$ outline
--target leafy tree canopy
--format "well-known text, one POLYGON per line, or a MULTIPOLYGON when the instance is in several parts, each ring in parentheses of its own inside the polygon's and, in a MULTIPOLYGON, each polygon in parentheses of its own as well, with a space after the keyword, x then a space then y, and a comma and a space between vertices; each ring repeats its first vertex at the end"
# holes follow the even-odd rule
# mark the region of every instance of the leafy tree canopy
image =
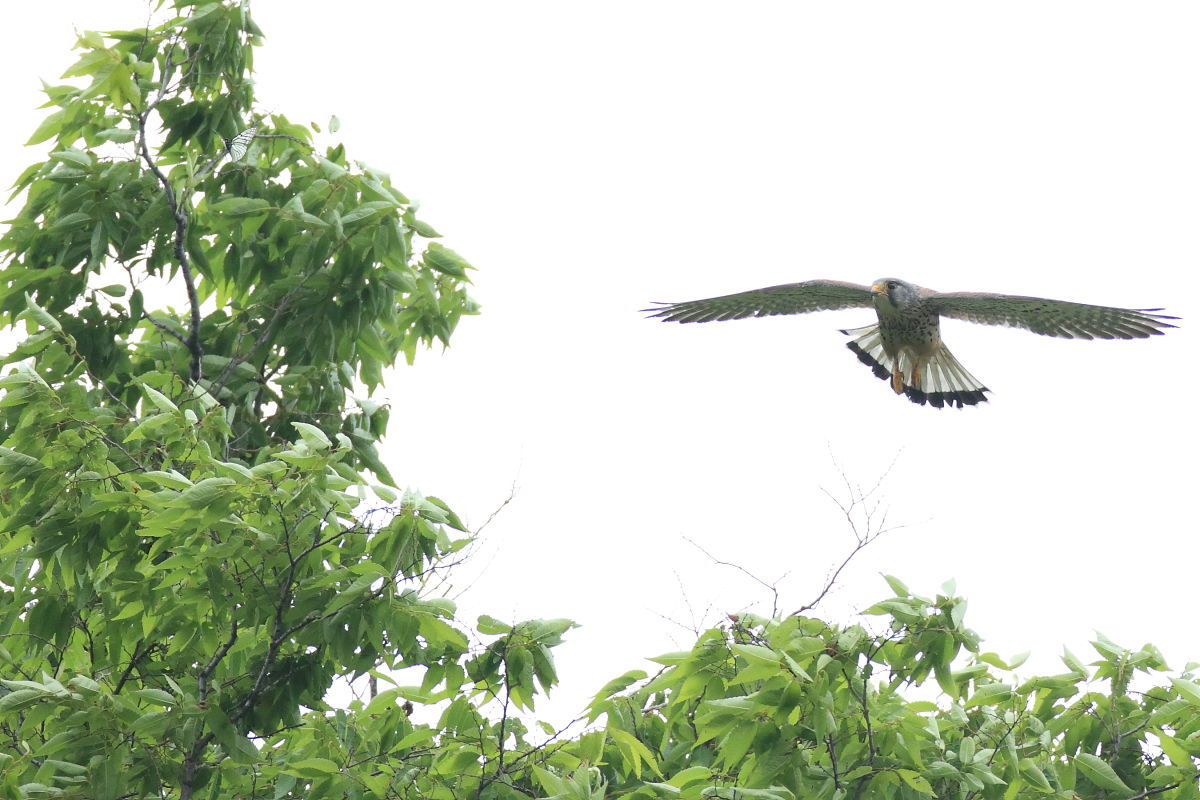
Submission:
POLYGON ((657 673, 629 672, 600 689, 577 731, 528 726, 538 696, 558 682, 552 652, 573 624, 566 620, 503 621, 484 615, 468 626, 426 584, 458 557, 470 536, 444 501, 399 489, 375 451, 389 411, 356 394, 378 386, 383 368, 433 342, 447 343, 462 315, 472 313, 466 260, 445 246, 385 174, 350 161, 342 144, 317 147, 318 129, 256 113, 250 71, 260 33, 243 4, 174 0, 171 18, 153 28, 82 34, 70 85, 46 86, 50 112, 29 143, 53 143, 48 159, 31 165, 15 183, 24 204, 0 240, 0 318, 25 330, 0 379, 0 797, 102 798, 678 798, 839 798, 1196 797, 1200 734, 1200 686, 1190 673, 1170 676, 1153 646, 1131 652, 1100 637, 1090 665, 1067 653, 1063 674, 1020 679, 1017 662, 982 650, 953 591, 925 599, 891 578, 892 597, 867 610, 878 625, 843 625, 800 614, 779 618, 733 617, 700 635, 691 650, 659 656, 657 673), (333 681, 365 675, 385 686, 368 700, 333 709, 324 700, 333 681), (253 126, 258 130, 242 160, 227 159, 223 141, 253 126), (388 675, 403 667, 416 683, 398 686, 388 675))

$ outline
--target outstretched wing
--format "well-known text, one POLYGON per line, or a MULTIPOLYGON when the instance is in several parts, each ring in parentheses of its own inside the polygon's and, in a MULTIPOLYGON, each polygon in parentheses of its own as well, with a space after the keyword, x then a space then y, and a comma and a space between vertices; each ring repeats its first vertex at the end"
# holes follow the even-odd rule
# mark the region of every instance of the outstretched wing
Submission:
POLYGON ((812 280, 804 282, 774 286, 718 297, 675 303, 662 303, 658 308, 642 309, 653 317, 684 323, 806 313, 815 311, 859 307, 871 307, 873 293, 869 287, 846 282, 827 280, 812 280))
POLYGON ((1127 309, 1084 304, 1040 298, 982 293, 943 293, 931 292, 922 299, 941 315, 982 324, 1001 325, 1024 328, 1041 335, 1070 338, 1134 339, 1163 334, 1163 328, 1176 327, 1164 320, 1173 320, 1177 317, 1152 313, 1163 309, 1127 309))

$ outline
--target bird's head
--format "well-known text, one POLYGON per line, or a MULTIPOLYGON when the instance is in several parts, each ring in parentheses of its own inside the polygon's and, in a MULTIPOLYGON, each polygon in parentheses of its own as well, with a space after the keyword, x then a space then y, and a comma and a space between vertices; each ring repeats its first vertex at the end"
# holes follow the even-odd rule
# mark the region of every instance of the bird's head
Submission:
POLYGON ((872 284, 871 289, 875 296, 877 307, 881 302, 892 307, 899 307, 918 299, 917 287, 904 281, 893 278, 881 278, 872 284))

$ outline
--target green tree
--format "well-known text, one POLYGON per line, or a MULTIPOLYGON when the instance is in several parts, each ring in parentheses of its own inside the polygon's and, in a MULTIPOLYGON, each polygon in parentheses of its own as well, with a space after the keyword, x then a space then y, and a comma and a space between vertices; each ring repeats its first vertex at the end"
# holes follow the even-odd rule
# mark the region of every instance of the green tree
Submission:
POLYGON ((1153 646, 1130 652, 1100 637, 1090 666, 1067 654, 1064 674, 1019 679, 1019 662, 986 652, 964 623, 965 603, 950 590, 930 600, 889 578, 893 596, 866 610, 880 625, 837 624, 800 613, 779 618, 733 617, 701 634, 691 650, 660 656, 658 673, 629 672, 605 686, 590 705, 582 732, 527 727, 537 695, 557 683, 552 651, 572 625, 565 620, 459 622, 452 604, 423 593, 428 580, 453 564, 470 536, 445 502, 399 489, 375 451, 389 411, 366 400, 387 366, 427 344, 448 341, 460 317, 476 310, 466 293, 468 264, 447 248, 382 172, 351 165, 342 146, 315 147, 316 128, 256 115, 249 70, 259 33, 243 4, 175 0, 177 16, 149 29, 82 34, 79 61, 66 72, 83 85, 47 87, 52 112, 30 140, 54 148, 16 181, 25 204, 1 239, 0 316, 25 335, 3 362, 0 393, 0 797, 157 798, 679 798, 989 798, 1196 798, 1200 746, 1200 686, 1190 672, 1171 677, 1153 646), (389 686, 366 701, 330 709, 324 699, 333 681, 365 675, 389 686), (257 128, 244 159, 227 160, 221 139, 257 128), (418 683, 398 687, 387 675, 411 667, 418 683), (413 722, 413 705, 429 705, 430 723, 413 722))
MULTIPOLYGON (((374 763, 394 751, 428 750, 430 737, 414 730, 395 689, 356 714, 328 714, 322 699, 335 678, 360 676, 378 668, 425 667, 413 699, 451 701, 450 726, 481 719, 467 698, 494 693, 512 664, 505 694, 523 705, 555 678, 546 654, 570 623, 529 623, 485 637, 493 646, 473 653, 449 602, 423 598, 421 587, 466 542, 458 517, 439 499, 400 492, 375 452, 389 410, 353 394, 379 385, 383 368, 435 341, 447 342, 461 316, 472 312, 465 259, 432 240, 438 236, 382 171, 352 166, 341 144, 317 150, 312 128, 253 114, 252 51, 261 35, 243 4, 179 1, 173 17, 155 28, 82 34, 79 60, 65 72, 82 84, 46 87, 53 108, 29 143, 54 142, 48 159, 30 166, 16 182, 25 204, 0 240, 4 261, 0 314, 9 325, 23 319, 28 334, 8 357, 0 388, 0 514, 0 655, 5 681, 0 704, 0 796, 63 794, 104 798, 258 794, 385 792, 397 776, 374 763), (222 136, 257 127, 245 158, 226 161, 222 136), (391 504, 372 518, 357 511, 371 497, 391 504)), ((473 752, 490 746, 475 727, 473 752)))

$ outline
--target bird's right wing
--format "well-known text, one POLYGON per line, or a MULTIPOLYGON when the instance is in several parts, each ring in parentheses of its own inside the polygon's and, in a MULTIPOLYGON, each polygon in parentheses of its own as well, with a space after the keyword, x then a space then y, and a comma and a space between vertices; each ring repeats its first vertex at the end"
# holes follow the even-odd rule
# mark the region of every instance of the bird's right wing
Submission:
POLYGON ((982 324, 1020 327, 1042 335, 1069 338, 1094 339, 1122 339, 1143 338, 1164 333, 1162 329, 1176 327, 1167 321, 1178 317, 1152 313, 1163 309, 1126 309, 1031 297, 981 293, 942 293, 930 292, 926 297, 927 304, 941 315, 982 324))
POLYGON ((869 287, 846 282, 827 280, 813 280, 769 287, 723 296, 676 303, 661 303, 658 308, 642 309, 654 317, 684 323, 806 313, 814 311, 873 306, 873 292, 869 287))

